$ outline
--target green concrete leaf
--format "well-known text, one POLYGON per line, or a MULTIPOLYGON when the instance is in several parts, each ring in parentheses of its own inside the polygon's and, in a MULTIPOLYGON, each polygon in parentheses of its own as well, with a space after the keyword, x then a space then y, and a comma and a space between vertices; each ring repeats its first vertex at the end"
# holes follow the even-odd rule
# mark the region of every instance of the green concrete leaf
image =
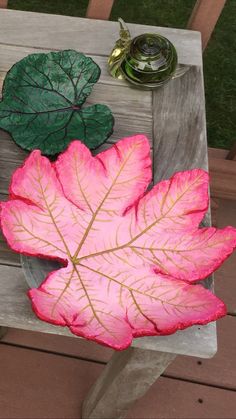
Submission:
POLYGON ((82 105, 91 92, 94 84, 98 81, 100 74, 100 67, 90 58, 73 50, 65 50, 65 51, 35 54, 29 55, 14 65, 7 74, 3 86, 3 99, 0 103, 0 127, 10 133, 17 144, 27 150, 40 149, 44 154, 53 155, 65 149, 72 139, 78 139, 84 142, 89 148, 94 149, 104 142, 111 134, 113 130, 114 119, 110 110, 106 105, 97 104, 80 109, 82 105))

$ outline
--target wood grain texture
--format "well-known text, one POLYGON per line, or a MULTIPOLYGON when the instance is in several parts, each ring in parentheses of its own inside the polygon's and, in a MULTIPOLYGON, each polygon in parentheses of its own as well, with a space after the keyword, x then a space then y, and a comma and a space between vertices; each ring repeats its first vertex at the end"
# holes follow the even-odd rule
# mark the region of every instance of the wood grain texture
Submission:
POLYGON ((2 233, 0 233, 0 264, 20 267, 21 265, 20 259, 20 255, 14 252, 10 249, 2 235, 2 233))
POLYGON ((174 173, 181 170, 186 170, 194 168, 199 168, 208 169, 205 112, 204 92, 201 69, 197 67, 192 67, 183 77, 173 80, 161 88, 153 92, 153 120, 154 124, 153 128, 154 144, 154 179, 155 183, 163 179, 169 178, 174 173))
MULTIPOLYGON (((0 38, 0 54, 1 58, 0 63, 0 72, 1 80, 2 82, 6 72, 18 61, 30 54, 47 53, 51 51, 51 50, 56 51, 62 50, 64 48, 59 48, 57 49, 53 48, 49 49, 41 48, 18 46, 2 44, 0 38)), ((101 56, 97 54, 88 54, 99 66, 101 69, 101 73, 99 81, 106 84, 110 84, 120 86, 124 86, 130 88, 130 84, 123 80, 119 80, 110 76, 107 69, 107 56, 101 56)), ((145 94, 150 95, 150 92, 142 91, 142 95, 145 96, 145 94)), ((74 48, 79 52, 79 48, 74 48)))
POLYGON ((144 351, 139 349, 129 348, 121 353, 115 352, 110 361, 105 368, 99 378, 91 389, 83 404, 82 414, 82 418, 101 419, 99 418, 107 419, 114 418, 121 419, 125 418, 128 410, 136 400, 143 396, 150 387, 174 359, 176 355, 159 352, 144 351))
MULTIPOLYGON (((37 13, 26 12, 10 10, 1 10, 0 15, 0 41, 2 44, 15 45, 20 45, 26 47, 36 47, 58 49, 75 49, 88 54, 108 56, 115 42, 119 35, 119 26, 117 22, 107 22, 100 20, 90 20, 81 18, 37 13)), ((157 32, 166 37, 176 46, 180 64, 201 65, 202 59, 200 45, 200 35, 198 32, 176 29, 134 24, 129 24, 132 37, 145 32, 157 32)))

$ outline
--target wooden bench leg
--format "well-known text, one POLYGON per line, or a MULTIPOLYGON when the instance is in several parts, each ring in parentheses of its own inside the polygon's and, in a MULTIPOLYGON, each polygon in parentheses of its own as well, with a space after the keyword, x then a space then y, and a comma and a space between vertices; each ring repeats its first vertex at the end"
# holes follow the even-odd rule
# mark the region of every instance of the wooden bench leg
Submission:
POLYGON ((8 328, 0 326, 0 340, 4 337, 7 332, 8 328))
POLYGON ((143 396, 146 392, 174 359, 176 355, 168 353, 144 350, 133 348, 128 348, 127 350, 115 353, 99 378, 90 391, 83 404, 82 419, 117 419, 125 418, 128 410, 136 400, 143 396))

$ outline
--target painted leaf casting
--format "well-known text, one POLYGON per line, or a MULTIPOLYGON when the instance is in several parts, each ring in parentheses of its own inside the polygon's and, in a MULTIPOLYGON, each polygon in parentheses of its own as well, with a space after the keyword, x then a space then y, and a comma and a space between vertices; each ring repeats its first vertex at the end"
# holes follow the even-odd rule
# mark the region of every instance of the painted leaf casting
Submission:
POLYGON ((225 315, 225 304, 203 287, 193 283, 211 274, 236 247, 236 230, 231 227, 220 230, 213 228, 197 228, 208 206, 208 173, 198 169, 177 173, 170 179, 160 182, 149 192, 145 192, 151 178, 150 148, 146 137, 138 135, 120 141, 108 150, 93 157, 88 149, 79 141, 72 142, 67 150, 53 163, 36 151, 32 152, 23 166, 14 173, 10 189, 10 200, 1 204, 1 218, 2 230, 11 248, 20 253, 60 260, 65 267, 51 273, 38 289, 30 289, 29 294, 33 308, 39 318, 51 323, 69 327, 73 333, 120 350, 130 346, 133 337, 168 334, 195 324, 204 324, 225 315))
POLYGON ((29 55, 14 65, 8 73, 4 81, 3 90, 3 99, 0 103, 0 127, 11 133, 17 144, 26 150, 40 149, 44 154, 52 155, 64 150, 72 139, 79 138, 91 149, 98 147, 112 134, 114 119, 109 108, 101 104, 92 105, 82 109, 81 107, 91 92, 94 85, 100 77, 100 67, 90 58, 73 50, 65 50, 65 51, 35 54, 29 55))

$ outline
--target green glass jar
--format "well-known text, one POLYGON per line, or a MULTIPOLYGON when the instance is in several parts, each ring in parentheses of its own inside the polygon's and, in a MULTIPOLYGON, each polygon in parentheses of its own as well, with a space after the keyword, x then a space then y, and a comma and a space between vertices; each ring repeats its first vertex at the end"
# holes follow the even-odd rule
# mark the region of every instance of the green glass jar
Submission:
POLYGON ((121 63, 121 67, 120 68, 125 78, 135 84, 153 87, 164 84, 165 83, 172 78, 176 70, 178 60, 175 48, 169 40, 164 37, 157 34, 146 33, 134 38, 130 44, 130 47, 128 52, 121 63))
POLYGON ((119 17, 120 31, 120 37, 116 42, 108 58, 108 70, 112 77, 125 80, 138 87, 144 89, 155 89, 172 79, 183 76, 189 70, 190 66, 183 64, 178 64, 178 59, 176 50, 173 44, 166 38, 158 34, 152 33, 145 33, 132 39, 128 28, 123 20, 119 17))

